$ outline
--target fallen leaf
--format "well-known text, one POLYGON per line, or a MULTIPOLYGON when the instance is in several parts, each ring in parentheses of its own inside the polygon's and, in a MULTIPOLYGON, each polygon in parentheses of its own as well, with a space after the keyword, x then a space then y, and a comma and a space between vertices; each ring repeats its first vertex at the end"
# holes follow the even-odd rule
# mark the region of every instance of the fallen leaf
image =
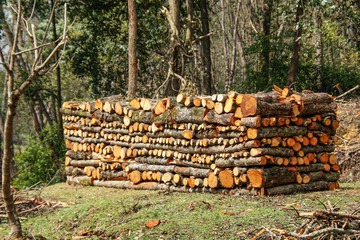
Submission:
POLYGON ((221 212, 222 215, 234 215, 234 213, 230 212, 221 212))
POLYGON ((160 221, 160 219, 152 221, 148 221, 146 224, 147 229, 148 228, 151 228, 156 226, 159 225, 160 221))

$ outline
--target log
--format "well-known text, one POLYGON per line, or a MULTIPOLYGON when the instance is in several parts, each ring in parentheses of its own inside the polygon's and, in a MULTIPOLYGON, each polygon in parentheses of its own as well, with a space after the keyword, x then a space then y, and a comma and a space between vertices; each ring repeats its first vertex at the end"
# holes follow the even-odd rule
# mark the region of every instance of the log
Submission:
POLYGON ((292 111, 292 105, 289 103, 271 103, 263 101, 262 101, 251 95, 247 94, 245 94, 242 99, 241 106, 236 109, 235 113, 235 117, 239 118, 244 117, 257 115, 266 116, 290 116, 292 111))
POLYGON ((292 149, 280 147, 273 148, 269 147, 271 148, 252 148, 250 151, 250 155, 253 157, 261 156, 265 155, 278 156, 285 157, 289 157, 294 156, 294 152, 292 149))
POLYGON ((330 113, 335 113, 337 109, 337 104, 334 102, 329 103, 325 103, 311 102, 313 103, 305 104, 304 103, 304 108, 301 112, 299 116, 304 116, 317 114, 330 113))
POLYGON ((338 181, 340 177, 340 173, 338 172, 328 172, 319 171, 315 172, 310 172, 308 175, 310 176, 310 180, 311 182, 322 181, 332 182, 336 182, 338 181))
POLYGON ((252 186, 257 188, 268 187, 269 187, 297 182, 297 177, 298 173, 287 169, 286 167, 270 167, 272 168, 258 169, 250 169, 247 171, 247 175, 252 186))
POLYGON ((198 168, 186 167, 174 166, 173 171, 174 173, 185 176, 192 176, 202 178, 208 177, 209 173, 210 173, 210 169, 202 169, 198 168))
POLYGON ((227 125, 231 125, 233 124, 235 120, 234 118, 234 114, 231 113, 217 114, 215 110, 209 110, 203 119, 206 123, 211 124, 227 125))
POLYGON ((308 127, 308 129, 315 131, 317 131, 328 134, 328 135, 333 136, 335 135, 336 131, 334 128, 325 126, 320 123, 316 122, 312 122, 308 127))
POLYGON ((67 176, 71 176, 86 175, 85 171, 83 169, 76 167, 68 166, 66 167, 65 168, 65 173, 67 176))
POLYGON ((139 171, 135 170, 133 171, 131 171, 128 176, 130 181, 134 183, 135 184, 136 184, 142 181, 141 174, 139 171))
POLYGON ((208 177, 208 186, 211 188, 215 188, 219 187, 219 182, 218 177, 213 173, 215 172, 211 172, 208 177))
POLYGON ((308 131, 309 130, 305 127, 299 126, 288 126, 284 127, 277 127, 257 128, 249 128, 247 131, 247 135, 249 139, 269 138, 274 137, 290 137, 298 135, 306 135, 308 131))
POLYGON ((215 164, 216 166, 221 168, 232 167, 253 166, 263 166, 267 164, 267 159, 263 156, 259 157, 255 157, 241 158, 218 158, 215 160, 215 164))
POLYGON ((117 171, 114 170, 110 171, 102 171, 101 174, 101 179, 110 180, 119 180, 123 181, 125 180, 129 180, 128 177, 124 171, 117 171))
POLYGON ((101 161, 99 160, 74 160, 70 159, 68 166, 69 164, 69 166, 80 167, 92 166, 96 167, 100 166, 101 161))
POLYGON ((265 194, 269 196, 284 194, 292 194, 300 192, 317 191, 329 190, 331 185, 331 184, 335 184, 333 182, 319 181, 315 182, 311 182, 306 184, 290 184, 278 186, 266 189, 265 194))
POLYGON ((85 176, 77 176, 75 177, 71 176, 67 176, 66 184, 67 183, 69 185, 79 185, 86 186, 93 185, 94 181, 95 180, 91 177, 85 176))
POLYGON ((237 126, 243 126, 251 128, 259 128, 261 125, 261 116, 259 115, 252 117, 245 117, 238 119, 236 119, 234 123, 236 127, 237 126))
POLYGON ((220 171, 219 175, 219 179, 222 186, 226 188, 233 188, 234 186, 234 180, 232 170, 228 169, 224 169, 226 170, 220 171))
MULTIPOLYGON (((330 95, 327 93, 309 93, 305 92, 303 93, 296 93, 296 95, 299 95, 302 100, 304 104, 319 103, 329 103, 334 102, 334 98, 330 95)), ((291 96, 290 97, 291 99, 291 96)))
POLYGON ((158 165, 148 164, 132 163, 125 168, 125 172, 129 172, 137 170, 138 171, 151 171, 156 172, 154 171, 161 172, 174 172, 174 168, 175 166, 158 165))
POLYGON ((204 119, 205 108, 197 107, 186 108, 178 106, 174 106, 176 107, 167 110, 163 113, 159 115, 154 117, 154 120, 153 120, 155 124, 160 124, 185 123, 201 124, 204 123, 203 117, 204 119))
POLYGON ((335 146, 333 145, 319 145, 315 146, 308 146, 302 147, 302 150, 305 154, 310 153, 314 153, 329 152, 333 152, 335 150, 335 146))

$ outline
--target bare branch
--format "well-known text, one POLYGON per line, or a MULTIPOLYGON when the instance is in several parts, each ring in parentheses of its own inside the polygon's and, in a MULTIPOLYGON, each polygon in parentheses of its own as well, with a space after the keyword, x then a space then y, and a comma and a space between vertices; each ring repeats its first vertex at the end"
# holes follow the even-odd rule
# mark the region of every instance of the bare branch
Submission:
MULTIPOLYGON (((20 55, 27 52, 34 51, 39 50, 37 49, 43 48, 47 46, 52 45, 58 43, 61 39, 62 41, 62 37, 60 38, 55 41, 48 43, 43 44, 35 47, 33 48, 27 49, 23 51, 15 53, 15 55, 20 55)), ((35 43, 34 44, 35 46, 35 43)))
POLYGON ((360 85, 358 85, 356 86, 344 93, 334 98, 334 100, 336 100, 343 97, 353 91, 360 87, 360 85))
POLYGON ((31 14, 27 20, 25 21, 27 22, 32 19, 35 9, 36 4, 36 0, 34 0, 33 6, 31 14))
POLYGON ((16 56, 15 55, 17 45, 20 29, 21 11, 21 2, 22 1, 18 0, 18 10, 16 27, 14 40, 13 45, 10 56, 10 62, 9 69, 11 72, 11 74, 9 74, 8 89, 8 93, 10 94, 13 90, 14 78, 13 73, 15 61, 16 56))
POLYGON ((64 45, 67 39, 65 38, 66 39, 62 39, 62 40, 53 50, 49 55, 45 61, 39 66, 35 66, 34 70, 37 71, 39 71, 45 67, 49 62, 54 55, 59 49, 62 45, 64 45))
POLYGON ((9 68, 5 61, 2 51, 2 49, 0 49, 0 57, 2 64, 9 75, 13 73, 12 72, 9 68))
MULTIPOLYGON (((57 6, 59 0, 56 0, 53 6, 46 29, 42 40, 41 43, 41 45, 45 43, 46 37, 47 35, 52 22, 52 18, 54 17, 54 13, 57 6)), ((35 67, 38 63, 42 55, 43 51, 43 49, 41 48, 38 56, 35 60, 33 66, 34 69, 35 67)))
POLYGON ((196 43, 198 41, 202 40, 204 38, 209 37, 215 34, 216 33, 211 32, 205 35, 201 36, 198 38, 192 41, 192 45, 196 43))
POLYGON ((38 52, 37 50, 38 46, 37 45, 37 41, 35 31, 35 27, 32 23, 31 28, 32 26, 33 43, 35 50, 34 48, 35 58, 36 60, 38 56, 38 52))

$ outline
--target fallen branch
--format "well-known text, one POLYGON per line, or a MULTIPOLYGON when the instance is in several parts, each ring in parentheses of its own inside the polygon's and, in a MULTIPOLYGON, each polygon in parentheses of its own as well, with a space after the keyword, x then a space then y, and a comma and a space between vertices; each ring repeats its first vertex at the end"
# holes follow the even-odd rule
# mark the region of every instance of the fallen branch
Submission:
POLYGON ((336 100, 343 97, 348 94, 352 92, 358 88, 360 87, 360 85, 358 85, 356 86, 344 93, 334 98, 334 100, 336 100))

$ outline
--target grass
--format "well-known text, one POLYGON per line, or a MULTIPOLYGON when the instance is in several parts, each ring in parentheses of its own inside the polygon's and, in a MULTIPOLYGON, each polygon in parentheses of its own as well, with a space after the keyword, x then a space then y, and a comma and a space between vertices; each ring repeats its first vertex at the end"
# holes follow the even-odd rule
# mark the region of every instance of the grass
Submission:
MULTIPOLYGON (((338 205, 344 211, 350 211, 360 207, 360 182, 354 183, 343 183, 340 190, 270 197, 261 197, 243 196, 237 197, 211 194, 187 193, 168 193, 152 191, 111 189, 98 187, 91 187, 69 186, 63 183, 53 185, 46 188, 42 191, 40 197, 47 200, 55 200, 70 203, 67 207, 41 211, 35 214, 27 215, 22 224, 24 230, 28 236, 42 236, 48 239, 71 239, 87 230, 94 230, 88 239, 177 239, 245 239, 253 229, 255 234, 262 227, 285 229, 293 229, 296 223, 295 211, 289 210, 292 206, 305 210, 323 209, 322 203, 327 204, 329 200, 332 204, 340 201, 338 205), (146 222, 160 219, 160 224, 152 228, 146 228, 146 222)), ((0 238, 3 239, 9 232, 7 223, 0 223, 0 238)), ((33 191, 31 194, 40 194, 33 191)))

